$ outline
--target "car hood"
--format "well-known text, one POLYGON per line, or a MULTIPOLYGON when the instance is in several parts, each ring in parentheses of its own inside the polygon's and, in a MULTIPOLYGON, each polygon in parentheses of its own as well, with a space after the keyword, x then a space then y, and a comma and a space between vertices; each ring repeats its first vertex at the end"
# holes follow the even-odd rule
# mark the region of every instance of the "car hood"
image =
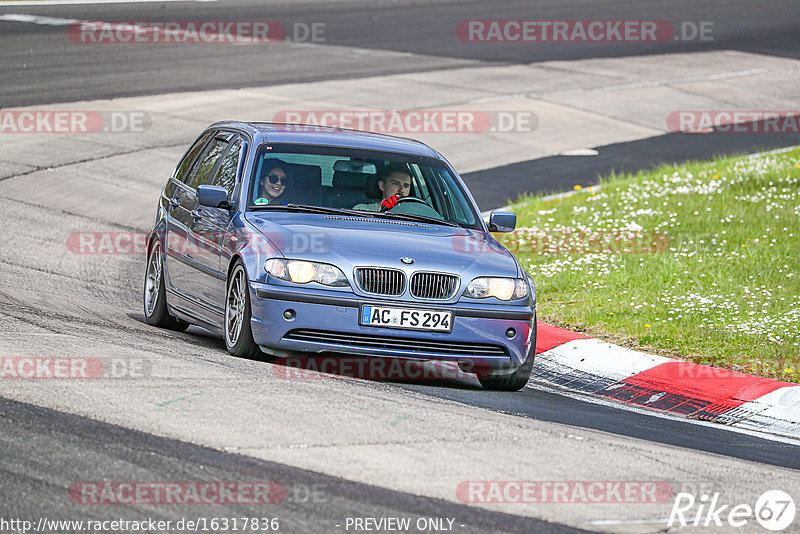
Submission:
POLYGON ((339 266, 347 273, 357 266, 383 266, 401 269, 410 272, 424 270, 459 274, 464 278, 479 276, 498 276, 515 277, 519 274, 517 263, 513 255, 487 232, 447 226, 409 221, 342 215, 329 215, 288 212, 248 212, 245 219, 273 243, 285 257, 329 263, 339 266), (413 264, 404 263, 400 258, 411 259, 413 264))

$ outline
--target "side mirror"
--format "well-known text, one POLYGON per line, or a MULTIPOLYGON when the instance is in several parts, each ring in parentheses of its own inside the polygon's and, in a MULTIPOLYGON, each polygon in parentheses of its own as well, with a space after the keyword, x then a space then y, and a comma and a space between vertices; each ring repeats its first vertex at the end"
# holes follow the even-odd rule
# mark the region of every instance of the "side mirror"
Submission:
POLYGON ((197 200, 200 205, 210 207, 226 209, 231 209, 231 204, 228 199, 228 192, 223 186, 201 185, 197 189, 196 194, 197 200))
POLYGON ((493 211, 490 215, 488 226, 490 232, 512 232, 516 226, 516 215, 514 212, 506 211, 493 211))

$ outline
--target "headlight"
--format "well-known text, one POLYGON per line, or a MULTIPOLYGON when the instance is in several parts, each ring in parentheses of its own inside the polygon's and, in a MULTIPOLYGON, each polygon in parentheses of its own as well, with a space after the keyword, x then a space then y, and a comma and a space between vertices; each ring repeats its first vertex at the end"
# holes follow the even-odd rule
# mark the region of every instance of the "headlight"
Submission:
POLYGON ((300 284, 304 284, 314 281, 324 285, 339 287, 350 285, 342 271, 333 265, 321 263, 299 260, 270 259, 265 262, 264 268, 270 275, 276 278, 287 281, 300 284))
POLYGON ((527 282, 524 279, 508 278, 481 277, 473 280, 468 286, 464 294, 469 297, 476 298, 484 298, 495 297, 501 300, 506 301, 513 299, 520 299, 528 296, 529 291, 527 282))

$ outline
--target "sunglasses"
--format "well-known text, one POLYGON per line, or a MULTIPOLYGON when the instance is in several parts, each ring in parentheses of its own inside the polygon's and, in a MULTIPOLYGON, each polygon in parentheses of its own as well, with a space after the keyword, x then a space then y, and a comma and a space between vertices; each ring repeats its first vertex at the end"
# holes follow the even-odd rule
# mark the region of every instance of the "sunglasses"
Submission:
POLYGON ((279 175, 275 174, 271 174, 266 177, 267 178, 270 184, 276 184, 280 182, 280 185, 282 185, 286 186, 290 183, 288 177, 282 177, 279 175))

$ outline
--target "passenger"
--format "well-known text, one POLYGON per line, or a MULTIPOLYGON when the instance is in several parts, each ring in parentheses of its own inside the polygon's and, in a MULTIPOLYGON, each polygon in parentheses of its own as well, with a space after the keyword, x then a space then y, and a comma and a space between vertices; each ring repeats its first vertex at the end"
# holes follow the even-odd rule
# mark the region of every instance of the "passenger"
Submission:
POLYGON ((268 159, 263 162, 263 168, 268 170, 262 174, 260 182, 260 191, 259 198, 254 202, 257 204, 269 204, 280 203, 280 200, 290 182, 290 173, 288 164, 282 160, 276 159, 268 159))
POLYGON ((379 178, 377 184, 384 198, 382 201, 378 201, 371 203, 358 204, 352 209, 368 211, 380 211, 383 206, 386 210, 394 208, 397 205, 400 198, 408 196, 410 192, 412 178, 409 169, 404 165, 395 163, 391 163, 379 172, 379 178))

